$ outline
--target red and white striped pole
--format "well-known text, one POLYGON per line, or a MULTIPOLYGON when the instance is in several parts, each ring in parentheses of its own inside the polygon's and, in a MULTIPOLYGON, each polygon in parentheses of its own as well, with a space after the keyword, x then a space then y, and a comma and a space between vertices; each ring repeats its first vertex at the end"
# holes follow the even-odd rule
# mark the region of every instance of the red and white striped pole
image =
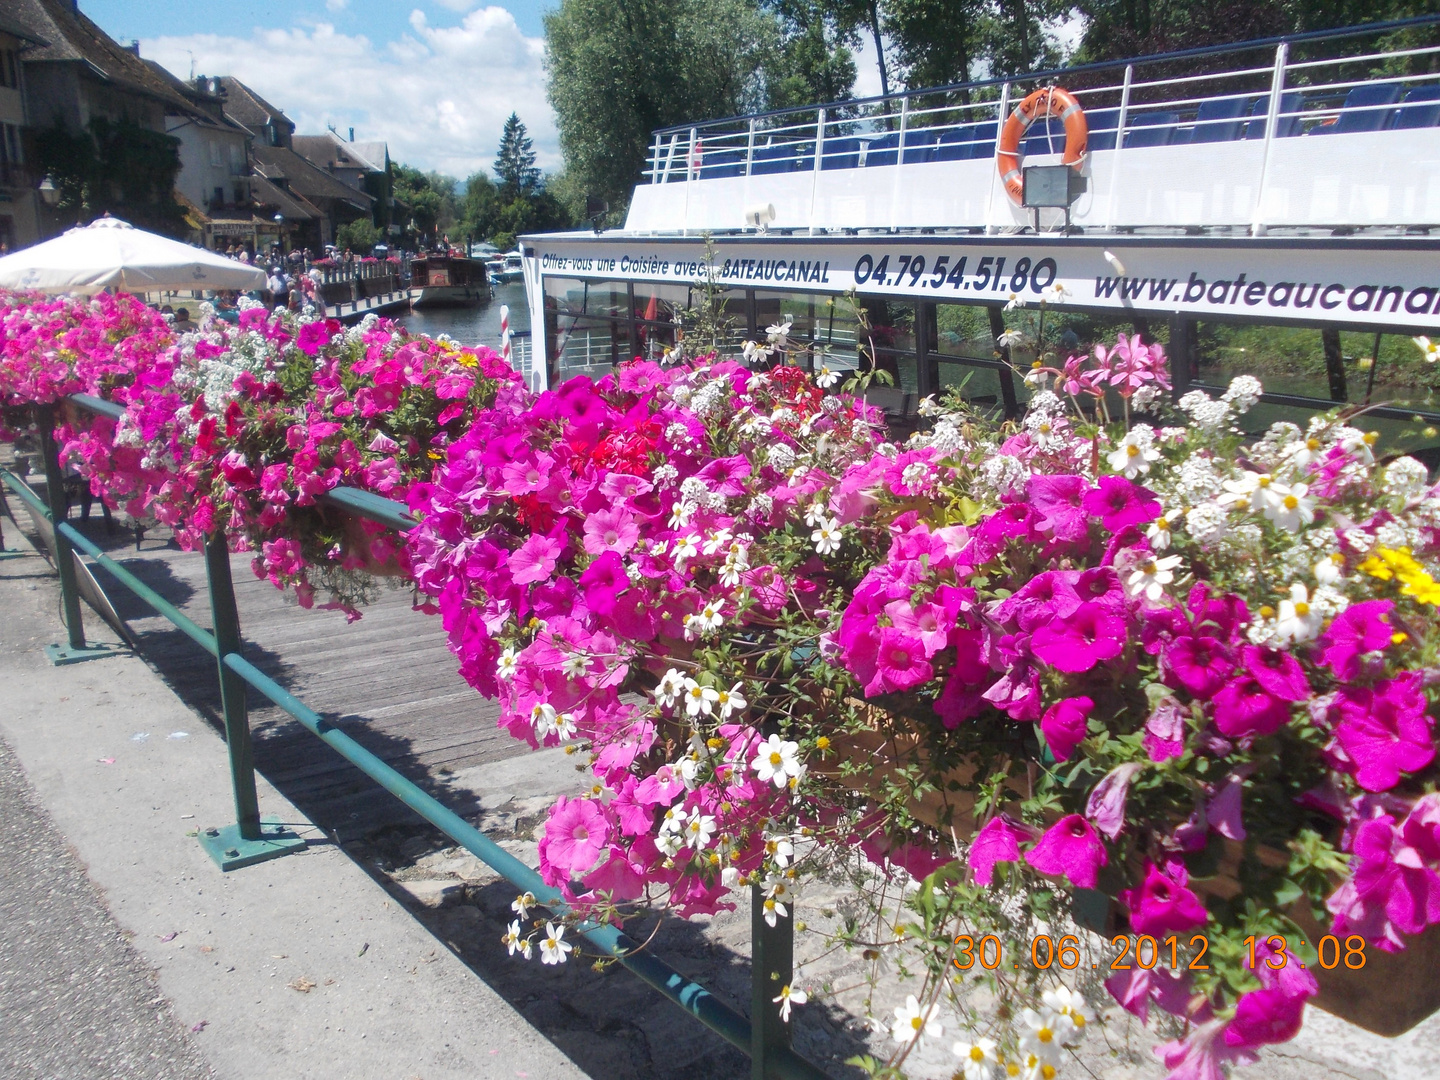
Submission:
POLYGON ((501 318, 500 328, 501 332, 501 355, 505 362, 512 365, 511 334, 509 322, 509 305, 502 305, 500 310, 501 318))

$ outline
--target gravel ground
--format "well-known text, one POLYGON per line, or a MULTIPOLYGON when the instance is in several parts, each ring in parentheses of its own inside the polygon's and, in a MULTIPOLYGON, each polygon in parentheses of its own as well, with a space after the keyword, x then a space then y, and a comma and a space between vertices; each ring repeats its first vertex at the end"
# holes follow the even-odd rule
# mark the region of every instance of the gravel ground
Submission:
POLYGON ((155 987, 155 974, 139 959, 71 850, 39 805, 9 746, 0 739, 0 907, 0 1077, 54 1080, 107 1080, 111 1078, 173 1080, 214 1076, 155 987))

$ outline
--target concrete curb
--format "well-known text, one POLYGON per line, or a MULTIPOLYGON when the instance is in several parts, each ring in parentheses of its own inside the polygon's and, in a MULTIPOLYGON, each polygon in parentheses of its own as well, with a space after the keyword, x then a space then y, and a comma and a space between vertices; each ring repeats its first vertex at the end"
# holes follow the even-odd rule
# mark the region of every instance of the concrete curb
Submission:
MULTIPOLYGON (((159 972, 159 987, 186 1028, 207 1022, 193 1040, 221 1078, 384 1078, 388 1080, 526 1077, 536 1080, 581 1078, 586 1075, 432 936, 259 776, 260 810, 290 824, 311 843, 305 852, 222 876, 190 833, 234 820, 224 743, 136 656, 122 656, 60 669, 51 667, 39 650, 63 635, 55 614, 59 592, 44 560, 36 556, 0 562, 0 727, 51 817, 72 845, 142 958, 159 972)), ((16 547, 14 528, 6 528, 7 546, 16 547)), ((87 632, 99 625, 87 608, 87 632)), ((317 741, 316 754, 331 752, 317 741)))

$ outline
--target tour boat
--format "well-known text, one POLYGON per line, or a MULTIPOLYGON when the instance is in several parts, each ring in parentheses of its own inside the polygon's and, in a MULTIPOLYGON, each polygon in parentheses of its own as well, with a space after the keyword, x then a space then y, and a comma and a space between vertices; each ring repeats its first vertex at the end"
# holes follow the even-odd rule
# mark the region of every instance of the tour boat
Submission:
POLYGON ((717 300, 735 349, 777 324, 826 349, 830 370, 860 364, 861 350, 892 372, 896 385, 883 391, 886 409, 912 418, 922 398, 950 387, 1016 417, 1030 391, 1000 338, 1022 304, 1055 320, 1083 313, 1096 334, 1135 331, 1165 340, 1177 396, 1192 388, 1223 391, 1228 376, 1245 371, 1243 341, 1221 354, 1215 334, 1239 334, 1247 324, 1311 328, 1325 370, 1264 372, 1268 401, 1290 412, 1366 404, 1366 419, 1420 432, 1417 450, 1433 456, 1440 402, 1434 390, 1386 382, 1381 343, 1340 332, 1436 336, 1440 315, 1440 74, 1440 46, 1403 47, 1382 36, 1399 28, 1440 25, 1440 16, 1055 70, 872 99, 691 123, 656 130, 623 229, 525 235, 526 285, 536 344, 532 385, 547 386, 576 373, 603 374, 613 360, 662 356, 683 334, 680 312, 717 300), (860 343, 854 307, 864 308, 871 328, 860 343))
POLYGON ((521 280, 524 274, 523 261, 523 252, 516 250, 505 254, 498 274, 491 275, 503 282, 511 282, 521 280))
POLYGON ((421 255, 411 260, 412 307, 439 307, 474 306, 493 298, 493 287, 487 274, 485 262, 452 253, 448 255, 421 255))

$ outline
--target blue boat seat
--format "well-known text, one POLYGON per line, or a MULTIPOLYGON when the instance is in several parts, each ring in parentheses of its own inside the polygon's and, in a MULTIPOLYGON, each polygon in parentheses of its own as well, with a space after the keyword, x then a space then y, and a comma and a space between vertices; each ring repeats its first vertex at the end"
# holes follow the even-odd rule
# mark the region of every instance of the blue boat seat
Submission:
POLYGON ((1116 144, 1116 132, 1119 115, 1118 108, 1094 110, 1086 113, 1088 132, 1088 151, 1113 150, 1116 144))
POLYGON ((1196 124, 1188 139, 1190 143, 1197 144, 1234 141, 1240 137, 1242 118, 1246 115, 1248 102, 1244 97, 1201 102, 1197 112, 1196 124))
POLYGON ((970 148, 969 159, 986 159, 994 156, 996 148, 996 135, 999 123, 992 121, 976 124, 974 132, 974 141, 970 148))
POLYGON ((703 151, 698 177, 702 179, 712 179, 743 176, 746 151, 742 148, 726 148, 703 151))
POLYGON ((875 167, 896 165, 899 140, 898 131, 867 139, 861 139, 862 143, 867 143, 867 148, 863 156, 862 167, 875 167))
POLYGON ((1393 125, 1395 129, 1412 129, 1432 127, 1440 123, 1440 84, 1432 84, 1415 88, 1407 93, 1401 106, 1395 113, 1393 125))
POLYGON ((1062 153, 1065 145, 1065 133, 1063 123, 1056 116, 1042 119, 1038 119, 1031 124, 1021 146, 1023 156, 1027 157, 1062 153))
POLYGON ((785 141, 784 143, 771 143, 755 149, 752 160, 751 173, 755 175, 783 173, 796 171, 796 145, 785 141))
POLYGON ((905 132, 902 160, 906 164, 911 164, 935 161, 936 145, 941 133, 941 129, 931 128, 914 129, 905 132))
POLYGON ((963 125, 943 131, 938 138, 934 154, 934 160, 941 161, 968 160, 971 156, 972 143, 975 138, 975 125, 963 125))
MULTIPOLYGON (((1293 137, 1301 134, 1301 122, 1302 118, 1299 114, 1304 104, 1304 95, 1299 92, 1288 92, 1281 95, 1276 134, 1276 138, 1293 137)), ((1251 116, 1259 119, 1251 119, 1245 126, 1244 139, 1264 139, 1270 99, 1268 95, 1260 98, 1251 110, 1251 116)))
POLYGON ((1337 134, 1378 131, 1384 129, 1393 117, 1393 111, 1383 107, 1397 104, 1402 89, 1398 83, 1366 84, 1354 87, 1347 93, 1338 118, 1332 122, 1313 127, 1309 134, 1337 134))
POLYGON ((821 167, 822 171, 854 168, 858 166, 859 139, 852 137, 826 139, 823 145, 821 167))
POLYGON ((1155 147, 1170 145, 1174 137, 1179 119, 1178 114, 1173 112, 1146 112, 1127 117, 1127 125, 1133 129, 1126 132, 1123 144, 1125 148, 1155 147))

